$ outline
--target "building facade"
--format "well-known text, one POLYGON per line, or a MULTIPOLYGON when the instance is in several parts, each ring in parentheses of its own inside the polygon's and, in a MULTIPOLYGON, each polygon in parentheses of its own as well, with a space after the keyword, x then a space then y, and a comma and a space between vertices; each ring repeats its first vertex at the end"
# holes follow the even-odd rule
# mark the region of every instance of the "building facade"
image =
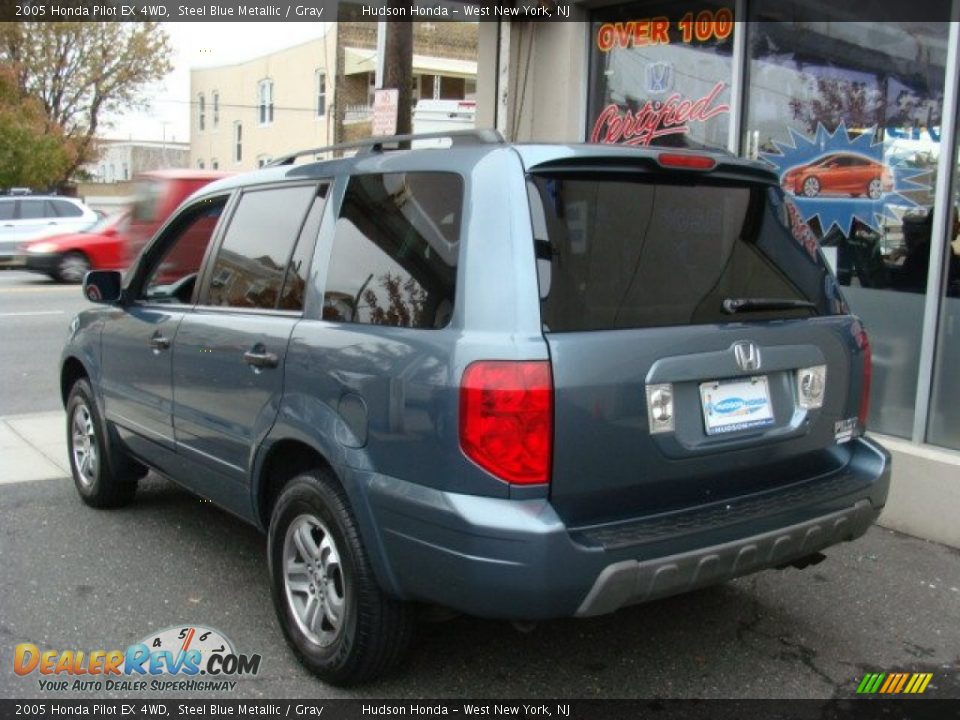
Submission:
MULTIPOLYGON (((376 59, 377 22, 342 22, 328 24, 324 33, 314 40, 237 64, 191 70, 191 135, 189 164, 193 168, 244 170, 258 167, 281 155, 304 149, 370 136, 376 59)), ((414 23, 413 93, 415 103, 419 98, 464 99, 476 92, 477 24, 414 23)))
POLYGON ((98 162, 86 164, 83 169, 92 183, 121 183, 131 180, 136 174, 147 171, 161 169, 187 167, 189 160, 189 143, 122 140, 101 140, 98 144, 100 155, 98 162))
POLYGON ((711 0, 694 4, 651 2, 574 6, 575 22, 483 24, 480 31, 477 127, 495 126, 515 140, 607 142, 726 150, 767 163, 818 237, 843 286, 851 309, 865 321, 874 347, 870 426, 895 452, 894 485, 884 522, 893 527, 960 546, 960 525, 946 509, 960 508, 960 384, 956 371, 960 358, 960 237, 957 144, 959 38, 956 2, 928 2, 921 18, 905 18, 906 9, 888 2, 870 3, 869 16, 857 17, 857 9, 771 0, 711 0))

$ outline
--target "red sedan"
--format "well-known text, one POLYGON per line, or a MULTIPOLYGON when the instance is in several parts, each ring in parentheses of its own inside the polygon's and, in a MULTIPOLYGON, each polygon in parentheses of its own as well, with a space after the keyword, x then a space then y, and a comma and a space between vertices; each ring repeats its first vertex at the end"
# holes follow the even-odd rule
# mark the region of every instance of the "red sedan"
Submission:
POLYGON ((792 167, 782 176, 781 185, 786 191, 807 197, 814 197, 824 194, 836 194, 854 196, 866 196, 872 199, 880 199, 884 192, 889 192, 893 186, 891 170, 884 164, 865 156, 851 153, 832 153, 806 165, 792 167))
POLYGON ((94 269, 124 269, 126 262, 126 238, 125 231, 130 215, 128 210, 101 220, 83 232, 41 238, 21 245, 19 249, 21 262, 27 270, 45 274, 60 282, 77 283, 82 281, 87 271, 94 269))

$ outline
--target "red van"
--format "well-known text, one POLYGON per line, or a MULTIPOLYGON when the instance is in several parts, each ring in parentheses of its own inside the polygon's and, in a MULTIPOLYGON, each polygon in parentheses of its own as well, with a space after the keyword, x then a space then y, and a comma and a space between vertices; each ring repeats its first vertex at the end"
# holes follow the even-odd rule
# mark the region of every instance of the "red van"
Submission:
POLYGON ((128 230, 127 257, 127 265, 132 264, 143 248, 159 228, 180 204, 184 200, 200 188, 215 180, 226 177, 232 173, 209 170, 169 169, 142 173, 136 177, 137 187, 128 230))

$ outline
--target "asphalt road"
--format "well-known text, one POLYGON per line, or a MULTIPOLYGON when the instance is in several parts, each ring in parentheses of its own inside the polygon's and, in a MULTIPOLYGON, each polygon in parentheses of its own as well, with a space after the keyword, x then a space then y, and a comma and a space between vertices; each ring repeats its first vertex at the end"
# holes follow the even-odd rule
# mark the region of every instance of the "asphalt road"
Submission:
POLYGON ((0 368, 0 416, 13 415, 54 410, 62 407, 59 392, 59 359, 70 321, 76 313, 90 305, 77 285, 59 285, 46 276, 20 271, 0 270, 0 368))
POLYGON ((232 639, 238 651, 264 656, 260 676, 240 680, 232 697, 393 697, 397 698, 470 697, 616 698, 729 697, 819 698, 852 696, 866 671, 926 671, 935 674, 925 696, 960 698, 960 552, 876 528, 859 541, 829 550, 827 561, 805 570, 770 571, 718 587, 597 618, 547 622, 524 634, 508 623, 466 618, 422 624, 414 651, 399 674, 375 684, 348 692, 325 686, 305 672, 285 646, 272 610, 265 568, 265 541, 257 531, 161 479, 151 477, 141 488, 136 502, 124 510, 94 511, 80 504, 68 479, 0 485, 0 697, 65 697, 39 692, 36 677, 18 677, 12 671, 12 651, 17 643, 32 642, 49 649, 120 649, 163 627, 191 623, 213 626, 232 639))
MULTIPOLYGON (((825 563, 803 570, 770 571, 704 591, 628 609, 607 617, 542 623, 530 632, 520 632, 510 624, 463 617, 440 623, 421 623, 416 647, 400 672, 376 684, 348 691, 324 686, 307 673, 287 650, 274 616, 266 575, 264 538, 255 530, 160 478, 150 475, 132 506, 118 511, 94 511, 79 503, 69 479, 0 484, 0 698, 67 697, 38 689, 37 676, 19 677, 12 671, 14 645, 30 641, 46 649, 120 649, 166 627, 200 623, 223 631, 241 652, 263 655, 262 671, 257 677, 241 679, 231 697, 381 697, 704 698, 727 697, 818 698, 851 696, 866 672, 920 671, 934 673, 925 696, 960 698, 960 552, 876 528, 859 541, 830 549, 825 563)), ((87 304, 75 286, 65 287, 26 273, 0 271, 0 416, 58 409, 57 362, 69 319, 87 304)), ((92 697, 129 697, 128 693, 102 693, 92 697)))

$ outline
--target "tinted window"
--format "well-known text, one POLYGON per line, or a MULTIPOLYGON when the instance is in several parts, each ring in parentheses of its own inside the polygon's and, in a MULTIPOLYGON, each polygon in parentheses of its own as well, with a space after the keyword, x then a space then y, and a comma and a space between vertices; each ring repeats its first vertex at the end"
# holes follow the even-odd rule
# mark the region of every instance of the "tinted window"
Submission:
POLYGON ((82 209, 70 202, 63 200, 51 200, 50 202, 53 206, 56 215, 63 217, 79 217, 83 215, 82 209))
POLYGON ((324 209, 327 186, 323 186, 320 190, 320 194, 315 197, 301 231, 293 255, 290 260, 279 303, 277 308, 282 310, 299 311, 303 309, 308 275, 324 209))
POLYGON ((291 253, 312 200, 317 192, 316 186, 297 186, 246 192, 242 196, 232 218, 212 271, 206 305, 274 309, 277 305, 291 253))
POLYGON ((543 322, 550 331, 567 331, 736 322, 810 316, 809 308, 725 314, 722 303, 729 298, 755 298, 810 301, 823 314, 842 311, 842 302, 832 277, 820 257, 815 238, 786 203, 779 189, 761 186, 627 181, 584 176, 536 177, 530 193, 541 286, 543 322))
POLYGON ((462 208, 463 182, 458 175, 446 173, 395 173, 391 174, 355 176, 350 180, 338 219, 326 285, 323 316, 327 320, 420 328, 439 328, 447 325, 452 313, 462 208))
POLYGON ((0 220, 6 220, 13 219, 14 216, 15 200, 0 200, 0 220))
POLYGON ((38 219, 54 215, 47 206, 45 200, 20 200, 19 219, 38 219))

